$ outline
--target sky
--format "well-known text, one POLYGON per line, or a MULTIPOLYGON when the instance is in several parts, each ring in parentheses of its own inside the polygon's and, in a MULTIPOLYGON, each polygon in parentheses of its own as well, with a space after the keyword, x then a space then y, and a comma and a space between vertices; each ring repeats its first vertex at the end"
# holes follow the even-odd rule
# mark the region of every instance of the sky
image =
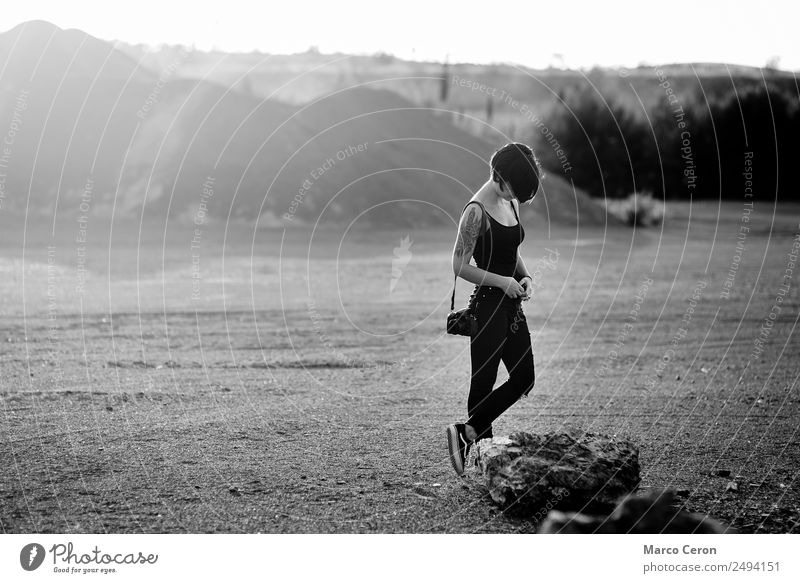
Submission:
POLYGON ((505 62, 540 68, 551 66, 570 68, 627 67, 682 62, 714 62, 764 67, 769 61, 783 69, 800 71, 800 42, 793 28, 800 19, 800 3, 795 0, 730 1, 674 0, 666 2, 607 0, 601 1, 527 0, 437 2, 416 0, 389 2, 342 0, 229 0, 213 3, 160 0, 28 0, 24 2, 5 2, 0 17, 0 30, 7 30, 26 20, 44 19, 64 28, 78 28, 100 38, 156 46, 162 43, 247 52, 254 50, 277 54, 301 52, 314 45, 323 53, 338 52, 360 54, 387 52, 406 59, 480 63, 505 62))

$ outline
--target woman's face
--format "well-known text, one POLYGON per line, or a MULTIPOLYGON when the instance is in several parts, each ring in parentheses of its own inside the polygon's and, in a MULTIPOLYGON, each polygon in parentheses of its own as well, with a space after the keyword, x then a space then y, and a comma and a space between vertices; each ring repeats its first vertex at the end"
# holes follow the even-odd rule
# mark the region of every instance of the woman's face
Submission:
MULTIPOLYGON (((505 200, 510 201, 515 198, 518 198, 513 191, 511 187, 507 182, 503 181, 503 189, 498 188, 498 195, 505 200)), ((526 204, 530 204, 534 197, 532 196, 527 200, 523 203, 520 200, 520 204, 526 204)))
POLYGON ((531 197, 529 198, 523 203, 520 204, 531 204, 538 191, 538 188, 536 193, 535 191, 531 197))

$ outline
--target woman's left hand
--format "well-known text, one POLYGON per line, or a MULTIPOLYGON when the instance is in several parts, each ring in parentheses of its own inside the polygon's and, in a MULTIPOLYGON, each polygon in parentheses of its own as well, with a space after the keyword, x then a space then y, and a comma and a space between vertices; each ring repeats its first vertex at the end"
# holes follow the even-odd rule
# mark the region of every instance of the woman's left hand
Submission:
POLYGON ((532 294, 532 279, 530 276, 525 276, 520 280, 520 284, 523 288, 524 292, 524 296, 522 296, 522 300, 526 301, 530 299, 532 294))

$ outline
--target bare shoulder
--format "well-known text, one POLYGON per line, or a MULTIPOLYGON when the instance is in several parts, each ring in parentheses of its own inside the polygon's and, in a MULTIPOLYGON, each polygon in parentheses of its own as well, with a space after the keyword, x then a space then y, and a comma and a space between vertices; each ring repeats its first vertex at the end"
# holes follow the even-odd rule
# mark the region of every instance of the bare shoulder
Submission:
POLYGON ((484 213, 481 201, 473 198, 465 207, 460 220, 459 227, 461 231, 467 230, 477 235, 481 229, 484 213))
POLYGON ((463 216, 467 216, 472 213, 479 218, 483 215, 483 202, 477 199, 472 199, 466 204, 464 209, 463 216))

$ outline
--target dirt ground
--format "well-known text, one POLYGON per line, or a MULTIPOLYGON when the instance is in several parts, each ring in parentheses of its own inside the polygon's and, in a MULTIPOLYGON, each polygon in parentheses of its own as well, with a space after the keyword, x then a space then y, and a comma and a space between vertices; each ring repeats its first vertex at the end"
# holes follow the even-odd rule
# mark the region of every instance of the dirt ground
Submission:
MULTIPOLYGON (((453 233, 428 229, 391 232, 263 231, 204 231, 193 249, 191 225, 142 238, 90 228, 88 249, 81 249, 68 227, 53 239, 31 227, 3 234, 0 250, 2 337, 0 392, 0 526, 3 532, 179 533, 188 532, 290 532, 530 533, 537 524, 507 517, 469 480, 456 477, 446 456, 444 427, 464 418, 469 378, 468 339, 442 333, 452 281, 449 260, 453 233)), ((525 310, 533 338, 538 380, 534 391, 495 422, 495 436, 517 430, 548 431, 570 426, 632 439, 639 446, 643 488, 675 487, 686 509, 708 514, 743 532, 799 532, 798 466, 800 270, 784 280, 795 237, 800 233, 800 207, 756 206, 741 248, 742 206, 710 204, 671 206, 664 226, 643 231, 528 227, 522 254, 539 285, 525 310)), ((463 305, 471 287, 461 280, 456 303, 463 305)), ((498 384, 507 378, 501 365, 498 384)))

